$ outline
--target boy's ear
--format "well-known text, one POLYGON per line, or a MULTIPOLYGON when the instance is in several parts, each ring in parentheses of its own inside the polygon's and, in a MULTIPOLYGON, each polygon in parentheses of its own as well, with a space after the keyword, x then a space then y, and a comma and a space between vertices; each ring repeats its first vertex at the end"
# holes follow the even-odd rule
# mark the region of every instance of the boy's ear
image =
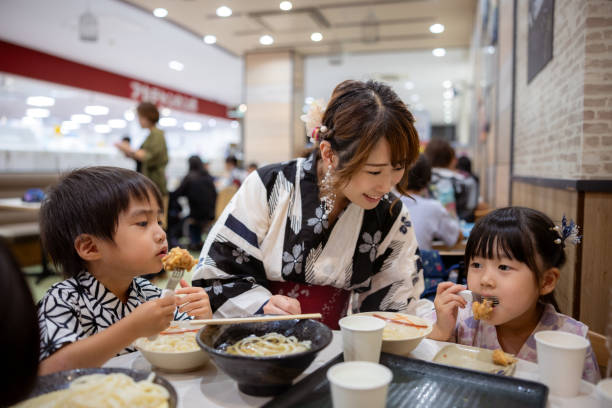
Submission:
POLYGON ((540 284, 540 296, 546 295, 552 292, 555 288, 560 276, 560 272, 558 268, 554 267, 545 271, 542 276, 540 284))
POLYGON ((98 247, 96 239, 92 236, 88 234, 81 234, 75 239, 74 244, 75 249, 81 258, 86 261, 93 261, 97 260, 101 258, 101 254, 98 247))

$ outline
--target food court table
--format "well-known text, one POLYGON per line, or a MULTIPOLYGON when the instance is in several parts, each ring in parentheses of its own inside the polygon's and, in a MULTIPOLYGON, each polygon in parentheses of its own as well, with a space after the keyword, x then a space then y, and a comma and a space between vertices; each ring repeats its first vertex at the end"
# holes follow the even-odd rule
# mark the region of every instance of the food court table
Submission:
MULTIPOLYGON (((237 408, 246 407, 259 407, 273 398, 267 397, 253 397, 242 393, 238 390, 236 382, 229 377, 210 361, 206 365, 197 371, 186 373, 168 373, 156 370, 157 373, 167 379, 175 388, 179 397, 179 407, 184 408, 217 407, 237 408)), ((556 408, 574 407, 587 408, 599 408, 599 402, 596 397, 594 385, 583 381, 579 396, 572 398, 565 398, 549 396, 547 407, 556 408)), ((341 336, 339 331, 334 331, 332 342, 323 350, 319 354, 313 362, 297 380, 298 381, 325 364, 342 351, 341 336)), ((151 370, 151 366, 138 351, 113 358, 104 367, 119 367, 140 370, 151 370)), ((410 357, 431 361, 437 352, 447 343, 424 339, 412 353, 410 357)), ((538 381, 537 364, 519 359, 514 376, 518 378, 538 381)))

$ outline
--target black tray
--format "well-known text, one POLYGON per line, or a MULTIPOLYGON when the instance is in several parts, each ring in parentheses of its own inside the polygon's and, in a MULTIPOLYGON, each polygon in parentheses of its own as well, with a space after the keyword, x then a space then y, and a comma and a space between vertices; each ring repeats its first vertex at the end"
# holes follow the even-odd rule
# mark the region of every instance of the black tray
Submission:
MULTIPOLYGON (((386 407, 492 407, 496 408, 517 407, 546 407, 548 388, 540 383, 437 364, 415 359, 382 353, 379 362, 393 371, 393 379, 389 389, 386 407)), ((341 354, 271 401, 264 406, 268 408, 305 407, 321 408, 332 407, 330 389, 326 374, 327 370, 333 365, 343 361, 341 354)))

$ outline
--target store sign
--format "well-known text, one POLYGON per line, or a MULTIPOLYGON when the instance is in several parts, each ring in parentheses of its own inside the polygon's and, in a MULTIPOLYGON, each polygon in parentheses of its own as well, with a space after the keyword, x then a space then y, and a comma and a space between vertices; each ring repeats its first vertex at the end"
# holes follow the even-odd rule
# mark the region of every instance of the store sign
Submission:
POLYGON ((130 84, 131 91, 130 98, 139 101, 148 101, 158 105, 183 111, 196 112, 198 111, 198 100, 195 98, 168 91, 146 84, 136 81, 131 81, 130 84))

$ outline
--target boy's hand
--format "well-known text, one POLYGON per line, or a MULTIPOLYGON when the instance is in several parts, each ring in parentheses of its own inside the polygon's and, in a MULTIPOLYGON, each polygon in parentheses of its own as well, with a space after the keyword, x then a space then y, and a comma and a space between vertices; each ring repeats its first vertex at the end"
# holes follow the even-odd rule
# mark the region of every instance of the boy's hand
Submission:
POLYGON ((167 328, 174 317, 175 305, 175 296, 170 296, 145 302, 137 307, 125 320, 129 320, 132 329, 137 337, 147 337, 155 335, 167 328))
POLYGON ((199 319, 205 319, 212 318, 212 313, 209 298, 204 289, 200 287, 192 287, 182 278, 180 282, 181 288, 175 290, 175 294, 186 294, 186 296, 176 297, 176 305, 179 306, 179 312, 185 312, 189 315, 199 319))
POLYGON ((467 302, 457 293, 466 289, 465 286, 456 284, 452 282, 442 282, 437 287, 436 296, 434 300, 434 304, 436 311, 437 319, 432 332, 433 338, 437 340, 448 341, 455 329, 458 312, 458 307, 465 307, 467 302))

